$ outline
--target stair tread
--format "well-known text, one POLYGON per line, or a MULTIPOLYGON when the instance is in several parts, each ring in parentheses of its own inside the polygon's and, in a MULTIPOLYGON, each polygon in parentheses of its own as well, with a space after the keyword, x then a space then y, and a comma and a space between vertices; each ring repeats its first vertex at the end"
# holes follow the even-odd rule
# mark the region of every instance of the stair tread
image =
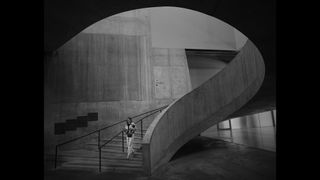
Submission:
MULTIPOLYGON (((114 139, 107 144, 121 144, 122 146, 122 141, 121 139, 117 140, 114 139)), ((96 145, 99 143, 96 141, 91 141, 85 144, 92 145, 96 145)), ((138 145, 142 144, 142 141, 140 140, 135 140, 134 139, 133 144, 140 144, 138 145)), ((101 141, 100 143, 101 145, 107 142, 108 141, 101 141)), ((125 146, 127 144, 125 139, 124 142, 125 146)))
MULTIPOLYGON (((120 135, 119 135, 115 137, 101 138, 101 140, 107 140, 105 141, 112 139, 112 138, 115 139, 122 139, 121 133, 120 135)), ((142 134, 135 134, 134 138, 137 139, 142 139, 143 138, 145 134, 144 133, 141 138, 141 135, 142 134)), ((126 136, 124 136, 124 140, 126 140, 126 136)))
MULTIPOLYGON (((118 153, 127 153, 127 149, 125 146, 124 151, 124 152, 122 151, 122 147, 120 146, 107 146, 101 149, 102 152, 118 153)), ((138 154, 142 154, 142 150, 139 149, 139 147, 135 147, 135 146, 133 147, 135 152, 138 154)), ((97 149, 95 150, 93 151, 95 151, 99 152, 98 151, 97 149)))
MULTIPOLYGON (((141 140, 141 134, 139 133, 137 133, 139 134, 135 133, 135 138, 140 138, 141 140)), ((100 138, 103 139, 107 140, 112 138, 112 136, 110 137, 104 137, 100 138)), ((114 137, 115 138, 122 138, 122 134, 120 134, 114 137)), ((123 136, 125 140, 126 136, 126 135, 123 136)), ((145 134, 144 132, 142 135, 144 136, 145 134)))
MULTIPOLYGON (((117 149, 121 149, 122 151, 122 145, 121 143, 117 144, 119 143, 110 143, 112 144, 107 144, 102 147, 102 149, 108 149, 112 148, 117 149)), ((133 148, 135 149, 139 149, 141 148, 141 144, 133 144, 133 148)), ((94 147, 93 150, 95 149, 99 149, 97 147, 97 145, 92 144, 88 144, 88 146, 92 146, 94 147)), ((125 144, 124 143, 124 147, 125 151, 127 149, 127 145, 125 144)))
MULTIPOLYGON (((129 167, 131 168, 125 167, 115 167, 105 166, 101 166, 101 170, 104 171, 121 172, 143 172, 143 168, 141 167, 129 167)), ((84 165, 78 165, 75 164, 71 165, 65 165, 58 168, 61 169, 75 169, 73 170, 83 169, 93 171, 98 171, 99 167, 98 166, 94 166, 88 165, 90 166, 84 165)))
MULTIPOLYGON (((113 166, 118 167, 118 166, 123 167, 141 167, 142 165, 142 161, 140 162, 124 162, 108 161, 101 161, 101 165, 109 166, 113 166)), ((97 165, 97 166, 99 165, 99 161, 97 160, 90 160, 92 161, 77 159, 75 160, 73 160, 65 162, 62 163, 62 167, 65 164, 76 164, 97 165)))
MULTIPOLYGON (((107 161, 114 162, 112 161, 127 162, 133 163, 136 162, 142 162, 142 157, 139 157, 135 155, 129 160, 126 159, 126 155, 122 155, 124 156, 114 157, 115 158, 106 157, 102 156, 101 159, 103 161, 107 161)), ((98 161, 100 159, 97 157, 87 157, 71 156, 66 156, 62 157, 58 157, 59 161, 74 160, 94 161, 98 161)))
MULTIPOLYGON (((122 143, 107 143, 109 144, 105 144, 102 148, 111 147, 121 147, 122 149, 122 143)), ((141 143, 133 143, 133 147, 136 148, 140 149, 139 148, 141 147, 141 143)), ((98 147, 98 145, 93 143, 90 143, 86 144, 86 145, 96 148, 98 147)), ((127 144, 125 142, 124 146, 125 150, 127 148, 127 144)))
MULTIPOLYGON (((98 152, 100 152, 96 149, 89 151, 67 151, 61 152, 57 155, 59 156, 64 155, 87 156, 98 156, 98 152)), ((116 156, 123 155, 127 153, 126 151, 124 152, 119 148, 115 149, 109 148, 111 149, 102 149, 104 156, 112 154, 112 155, 116 156)), ((142 154, 141 150, 136 150, 135 153, 137 155, 142 155, 142 154)))
MULTIPOLYGON (((113 162, 117 163, 117 162, 134 164, 135 163, 142 163, 142 157, 140 157, 134 156, 129 159, 131 160, 127 160, 126 155, 122 157, 117 159, 117 158, 112 159, 108 158, 101 158, 101 161, 104 162, 108 162, 113 163, 113 162)), ((58 157, 57 162, 61 163, 74 161, 75 160, 88 161, 92 161, 99 162, 99 158, 97 157, 72 157, 68 156, 68 157, 59 158, 58 157)))
MULTIPOLYGON (((79 161, 75 161, 73 162, 67 162, 63 163, 60 167, 73 166, 89 166, 97 168, 99 167, 99 162, 85 162, 79 161)), ((109 164, 105 163, 107 164, 102 163, 101 166, 102 167, 107 167, 124 168, 132 168, 141 169, 143 167, 141 163, 141 165, 129 164, 109 164)))
MULTIPOLYGON (((136 137, 138 136, 135 136, 134 141, 141 142, 142 142, 142 140, 140 136, 136 137)), ((114 137, 116 138, 112 139, 112 141, 122 141, 122 137, 114 137)), ((101 142, 106 142, 110 140, 110 138, 104 138, 106 139, 101 139, 101 142)), ((97 142, 96 138, 95 140, 90 141, 92 142, 97 142)), ((126 141, 126 138, 124 138, 124 141, 126 141)))

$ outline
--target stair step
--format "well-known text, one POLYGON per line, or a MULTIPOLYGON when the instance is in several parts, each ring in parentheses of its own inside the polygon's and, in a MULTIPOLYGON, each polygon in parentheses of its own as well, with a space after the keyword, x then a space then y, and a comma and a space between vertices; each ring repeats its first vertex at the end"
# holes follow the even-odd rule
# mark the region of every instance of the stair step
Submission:
MULTIPOLYGON (((134 134, 135 134, 135 136, 139 135, 140 136, 141 135, 141 131, 140 130, 136 130, 134 134)), ((142 133, 142 135, 145 135, 146 133, 147 132, 143 130, 142 133)), ((118 136, 122 136, 121 132, 118 136)), ((125 136, 126 136, 125 132, 124 135, 125 136)))
MULTIPOLYGON (((122 153, 122 145, 120 144, 108 144, 106 145, 100 150, 104 151, 102 150, 107 150, 111 149, 117 151, 121 151, 122 153)), ((141 145, 135 145, 134 143, 133 148, 136 152, 140 152, 141 154, 142 150, 140 149, 141 145)), ((124 147, 124 152, 127 152, 127 148, 128 149, 126 145, 124 147)), ((96 149, 97 151, 99 150, 97 149, 96 149)), ((95 151, 94 148, 93 150, 95 151)))
MULTIPOLYGON (((98 157, 98 154, 99 152, 96 148, 95 150, 89 151, 84 150, 80 151, 62 151, 58 153, 58 156, 72 156, 89 157, 98 157)), ((111 149, 111 148, 109 149, 102 149, 102 151, 101 151, 104 156, 113 155, 111 156, 117 157, 122 156, 127 154, 126 149, 125 152, 122 152, 122 150, 115 149, 111 149)), ((142 154, 141 150, 136 150, 135 153, 138 156, 142 156, 142 154)), ((54 157, 54 155, 51 156, 54 157)))
MULTIPOLYGON (((122 142, 114 142, 112 141, 108 143, 103 146, 102 148, 110 146, 108 147, 122 147, 122 142)), ((134 142, 133 145, 134 148, 140 148, 142 143, 134 142)), ((88 147, 96 147, 96 148, 98 147, 96 143, 88 143, 85 145, 88 145, 88 147)), ((124 148, 127 148, 127 144, 128 143, 124 142, 124 148)), ((99 144, 102 145, 103 145, 103 143, 99 144)))
MULTIPOLYGON (((122 139, 113 139, 107 144, 111 143, 115 144, 116 143, 122 144, 122 139)), ((142 140, 139 138, 135 138, 133 141, 134 144, 142 144, 142 140)), ((97 145, 98 143, 98 141, 97 140, 93 140, 87 143, 88 144, 93 145, 97 145)), ((107 142, 108 141, 110 140, 101 140, 100 142, 101 146, 102 144, 107 142)), ((124 139, 124 144, 126 144, 126 139, 124 139)))
MULTIPOLYGON (((140 157, 136 155, 131 156, 129 160, 127 159, 126 158, 127 155, 126 154, 120 157, 106 157, 103 155, 102 154, 101 160, 102 162, 111 163, 109 164, 118 163, 126 163, 133 164, 138 163, 136 164, 141 164, 143 159, 142 159, 141 155, 140 157)), ((99 162, 99 158, 97 157, 88 157, 70 156, 62 156, 57 159, 58 164, 61 164, 67 162, 71 162, 77 160, 86 161, 90 161, 99 162)), ((52 159, 52 163, 54 160, 55 159, 52 159)))
MULTIPOLYGON (((124 147, 123 149, 122 146, 121 144, 108 144, 106 145, 101 148, 103 152, 105 150, 111 149, 117 152, 123 152, 123 150, 124 148, 124 152, 128 151, 127 150, 127 146, 125 144, 124 147)), ((98 151, 98 149, 97 145, 89 145, 84 149, 87 149, 91 151, 98 151)), ((133 146, 134 150, 138 152, 142 152, 141 145, 135 144, 133 146)))
MULTIPOLYGON (((111 142, 107 144, 105 144, 102 148, 102 150, 109 149, 113 149, 117 151, 122 151, 122 143, 114 143, 116 142, 112 143, 111 142)), ((82 148, 88 151, 97 151, 98 149, 98 145, 94 143, 88 143, 82 148)), ((142 151, 141 146, 142 148, 142 145, 138 143, 134 143, 133 146, 134 149, 138 151, 142 151)), ((124 143, 124 148, 126 152, 127 149, 127 145, 128 144, 124 143)))
MULTIPOLYGON (((137 166, 142 166, 142 159, 131 159, 129 160, 124 157, 123 159, 101 159, 101 163, 107 165, 120 165, 137 166)), ((59 161, 63 164, 66 163, 78 163, 80 162, 84 164, 95 164, 99 163, 99 158, 87 158, 71 157, 73 158, 67 157, 69 158, 64 158, 59 161)))
MULTIPOLYGON (((128 163, 135 163, 142 162, 142 157, 140 157, 136 155, 131 156, 130 159, 131 160, 126 159, 127 154, 121 157, 116 157, 114 158, 104 157, 102 154, 101 161, 110 162, 112 162, 116 161, 126 163, 124 162, 131 161, 128 163)), ((94 161, 98 162, 99 160, 99 158, 97 157, 88 157, 70 156, 62 156, 64 157, 59 157, 57 160, 57 162, 64 162, 76 160, 90 161, 94 161)))
MULTIPOLYGON (((142 156, 140 156, 136 154, 134 154, 132 158, 129 160, 126 159, 127 154, 117 155, 119 156, 111 155, 107 155, 102 153, 101 158, 101 160, 106 161, 119 161, 123 162, 130 161, 142 161, 142 156)), ((58 157, 58 160, 61 161, 66 161, 79 159, 84 160, 94 160, 98 161, 99 160, 98 156, 91 157, 85 156, 67 155, 63 156, 58 157)))
MULTIPOLYGON (((116 136, 116 137, 111 140, 122 140, 122 136, 116 136)), ((135 136, 134 140, 140 140, 141 142, 142 139, 140 135, 139 136, 135 136)), ((107 141, 111 139, 109 138, 104 138, 106 139, 101 139, 101 141, 107 141)), ((125 135, 123 139, 126 141, 126 138, 125 135)), ((96 141, 98 140, 96 139, 95 139, 96 141)))
MULTIPOLYGON (((122 137, 120 136, 118 136, 114 138, 113 137, 112 141, 122 141, 122 137)), ((135 136, 134 141, 142 142, 142 138, 139 136, 135 136)), ((101 139, 101 143, 104 142, 106 142, 110 140, 110 138, 104 138, 106 139, 101 139)), ((97 142, 97 139, 96 138, 90 141, 91 142, 97 142)), ((126 142, 126 139, 125 136, 123 140, 126 142)))
MULTIPOLYGON (((115 137, 111 140, 114 141, 122 141, 122 136, 120 135, 115 137)), ((142 143, 142 139, 140 135, 136 135, 134 139, 134 141, 141 141, 142 143)), ((102 142, 100 143, 105 142, 106 142, 110 140, 112 138, 106 138, 99 140, 102 142)), ((97 138, 95 138, 90 141, 88 142, 97 142, 97 138)), ((124 136, 123 140, 126 142, 126 137, 124 136)))
MULTIPOLYGON (((118 146, 120 147, 107 147, 109 146, 102 148, 101 151, 107 153, 127 153, 127 148, 124 148, 124 152, 122 151, 122 147, 118 146)), ((135 148, 134 146, 134 150, 136 154, 142 154, 142 150, 138 149, 140 148, 135 148)), ((92 150, 98 152, 99 152, 97 149, 96 150, 92 150)))
MULTIPOLYGON (((103 146, 103 147, 110 146, 121 146, 122 148, 122 142, 120 141, 112 141, 108 143, 103 146)), ((97 142, 89 142, 91 143, 86 143, 86 145, 96 147, 97 149, 98 145, 97 142)), ((142 143, 140 142, 141 143, 137 142, 134 142, 133 145, 135 148, 140 148, 142 143)), ((127 144, 128 143, 124 142, 124 147, 127 148, 127 144)), ((99 144, 102 145, 103 145, 103 143, 99 144)))
MULTIPOLYGON (((129 167, 131 168, 125 167, 119 167, 105 166, 101 166, 101 171, 104 172, 122 172, 129 173, 127 172, 143 173, 143 168, 141 167, 129 167)), ((76 164, 68 165, 67 164, 63 166, 58 168, 59 169, 63 169, 78 170, 80 169, 92 171, 97 171, 99 170, 99 166, 93 165, 78 165, 76 164)))
MULTIPOLYGON (((61 166, 65 167, 66 166, 75 166, 73 165, 78 166, 76 165, 88 166, 99 167, 99 162, 95 162, 91 161, 93 162, 81 161, 73 161, 71 162, 67 162, 62 164, 61 166)), ((125 168, 123 167, 128 168, 142 168, 142 163, 141 165, 129 164, 121 163, 123 164, 112 164, 104 163, 106 164, 101 164, 101 166, 108 167, 116 167, 114 168, 120 167, 125 168)))

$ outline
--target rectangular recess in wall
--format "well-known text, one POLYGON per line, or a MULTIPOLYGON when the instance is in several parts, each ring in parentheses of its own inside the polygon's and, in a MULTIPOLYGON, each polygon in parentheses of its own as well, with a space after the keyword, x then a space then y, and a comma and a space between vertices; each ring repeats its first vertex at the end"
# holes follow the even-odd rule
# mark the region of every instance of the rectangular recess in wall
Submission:
POLYGON ((54 133, 56 135, 65 134, 65 123, 55 123, 54 127, 55 125, 54 130, 55 130, 54 133))

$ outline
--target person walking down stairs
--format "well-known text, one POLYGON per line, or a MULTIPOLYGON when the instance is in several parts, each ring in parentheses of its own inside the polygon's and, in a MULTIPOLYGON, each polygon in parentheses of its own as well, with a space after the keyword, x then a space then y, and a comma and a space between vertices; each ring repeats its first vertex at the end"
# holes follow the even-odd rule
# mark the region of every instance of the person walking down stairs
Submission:
POLYGON ((134 138, 134 134, 136 130, 136 128, 135 124, 130 117, 129 117, 127 121, 127 123, 124 130, 126 134, 126 140, 128 149, 127 150, 127 159, 129 159, 131 155, 132 154, 134 153, 133 144, 134 138))

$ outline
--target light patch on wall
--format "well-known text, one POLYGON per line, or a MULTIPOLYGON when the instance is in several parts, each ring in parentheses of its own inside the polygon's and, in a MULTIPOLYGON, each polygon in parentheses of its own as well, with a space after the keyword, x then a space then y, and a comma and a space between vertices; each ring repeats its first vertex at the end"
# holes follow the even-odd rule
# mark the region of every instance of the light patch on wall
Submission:
POLYGON ((236 45, 236 49, 239 50, 242 48, 247 41, 248 39, 246 36, 236 29, 234 28, 235 39, 236 45))
POLYGON ((170 68, 171 72, 170 74, 171 74, 172 93, 172 97, 175 98, 179 98, 186 94, 188 91, 187 83, 187 79, 185 71, 185 67, 181 67, 175 66, 177 67, 172 67, 170 68))
POLYGON ((149 26, 148 15, 149 17, 149 11, 146 9, 139 9, 137 10, 128 11, 118 14, 117 14, 101 20, 84 29, 82 33, 102 34, 106 34, 137 35, 145 35, 150 33, 149 26))
POLYGON ((202 49, 236 50, 236 44, 234 31, 233 27, 215 18, 196 11, 191 10, 182 8, 170 7, 163 7, 159 8, 150 8, 151 23, 152 47, 177 48, 202 49))

